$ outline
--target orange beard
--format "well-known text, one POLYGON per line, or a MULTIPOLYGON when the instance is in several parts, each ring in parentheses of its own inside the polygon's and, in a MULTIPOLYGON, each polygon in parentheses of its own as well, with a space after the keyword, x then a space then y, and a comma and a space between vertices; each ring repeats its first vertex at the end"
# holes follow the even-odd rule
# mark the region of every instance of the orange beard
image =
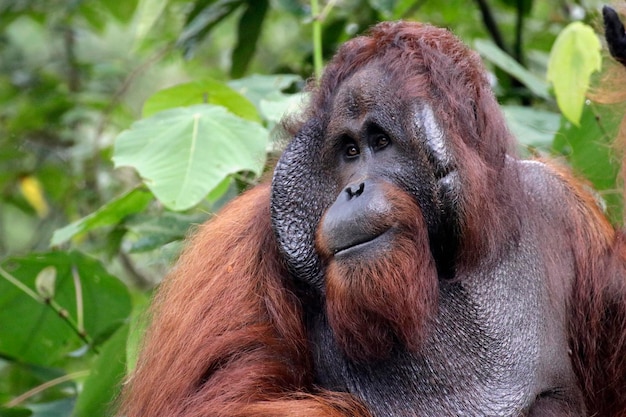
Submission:
POLYGON ((318 233, 318 247, 326 264, 326 307, 328 319, 338 344, 350 359, 360 361, 386 358, 397 343, 412 351, 418 351, 425 337, 428 323, 436 311, 438 303, 438 281, 435 263, 430 250, 427 229, 420 209, 410 196, 395 189, 388 189, 386 193, 394 208, 390 215, 372 221, 385 223, 393 228, 390 242, 386 242, 381 249, 366 248, 364 252, 336 258, 325 250, 324 239, 318 233))

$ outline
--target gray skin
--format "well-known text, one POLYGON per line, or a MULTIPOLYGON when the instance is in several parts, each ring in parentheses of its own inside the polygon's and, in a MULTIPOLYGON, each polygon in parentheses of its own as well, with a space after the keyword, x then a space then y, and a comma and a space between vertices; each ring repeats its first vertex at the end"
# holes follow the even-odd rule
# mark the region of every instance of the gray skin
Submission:
MULTIPOLYGON (((450 231, 457 230, 459 195, 463 190, 463 174, 457 170, 453 152, 428 103, 422 100, 398 102, 401 95, 387 84, 386 75, 371 69, 357 73, 341 85, 327 120, 309 120, 288 146, 275 169, 272 192, 272 222, 280 247, 292 272, 304 306, 317 383, 327 389, 350 392, 363 401, 375 416, 506 416, 541 415, 550 410, 551 415, 584 416, 584 410, 570 362, 566 330, 566 299, 574 275, 573 256, 568 246, 562 242, 564 225, 567 220, 561 203, 570 197, 562 184, 546 165, 506 156, 500 175, 518 186, 515 205, 524 207, 517 238, 503 241, 500 262, 485 262, 447 277, 442 271, 439 282, 439 308, 430 331, 419 353, 410 353, 399 344, 387 359, 365 362, 350 361, 336 344, 324 313, 324 272, 314 246, 314 237, 324 212, 342 195, 367 180, 389 181, 413 196, 424 214, 430 237, 443 250, 434 259, 445 264, 446 249, 455 254, 456 242, 450 231), (360 151, 358 159, 345 162, 346 142, 356 144, 360 151), (390 139, 390 144, 380 149, 376 145, 381 133, 390 139)), ((354 204, 355 216, 364 216, 359 211, 368 204, 354 204)), ((365 244, 362 250, 365 256, 378 250, 365 244)), ((346 227, 336 226, 345 235, 346 227)))

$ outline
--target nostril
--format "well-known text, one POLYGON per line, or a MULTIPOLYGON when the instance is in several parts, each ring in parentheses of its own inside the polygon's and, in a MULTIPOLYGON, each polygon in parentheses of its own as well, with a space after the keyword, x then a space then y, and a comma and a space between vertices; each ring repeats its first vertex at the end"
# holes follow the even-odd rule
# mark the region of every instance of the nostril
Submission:
POLYGON ((363 181, 357 186, 353 186, 351 185, 346 187, 346 191, 348 195, 349 199, 360 196, 363 193, 365 185, 363 181))

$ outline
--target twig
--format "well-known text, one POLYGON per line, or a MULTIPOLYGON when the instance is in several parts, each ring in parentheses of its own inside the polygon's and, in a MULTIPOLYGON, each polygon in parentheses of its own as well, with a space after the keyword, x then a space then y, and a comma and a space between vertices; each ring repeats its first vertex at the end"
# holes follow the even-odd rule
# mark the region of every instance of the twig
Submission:
POLYGON ((84 370, 68 374, 62 376, 46 382, 12 399, 12 400, 5 404, 5 407, 8 408, 14 407, 20 404, 26 400, 50 388, 68 381, 90 375, 90 370, 84 370))
POLYGON ((503 50, 508 52, 509 48, 508 50, 501 33, 494 18, 490 8, 488 5, 486 0, 475 0, 480 9, 484 24, 487 30, 498 47, 503 50))
POLYGON ((12 275, 2 268, 0 266, 0 275, 16 287, 39 303, 42 304, 47 305, 55 311, 58 316, 66 322, 78 337, 90 347, 94 352, 98 353, 98 350, 92 344, 92 340, 85 330, 80 328, 75 320, 70 316, 68 311, 59 304, 53 298, 45 298, 40 296, 12 275))

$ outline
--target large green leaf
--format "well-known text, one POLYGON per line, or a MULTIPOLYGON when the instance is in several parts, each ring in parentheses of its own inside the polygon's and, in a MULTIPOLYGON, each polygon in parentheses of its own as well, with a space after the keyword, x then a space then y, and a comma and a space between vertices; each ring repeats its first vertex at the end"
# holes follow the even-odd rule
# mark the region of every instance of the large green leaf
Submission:
POLYGON ((206 103, 209 104, 221 105, 236 115, 248 120, 256 121, 260 121, 258 113, 254 105, 244 96, 226 84, 216 80, 210 79, 205 79, 178 85, 165 89, 161 90, 152 96, 144 103, 143 110, 143 117, 148 117, 158 112, 169 109, 206 103))
MULTIPOLYGON (((85 332, 97 343, 104 341, 128 317, 131 307, 130 299, 126 286, 116 278, 108 274, 99 262, 76 252, 54 252, 46 254, 32 255, 21 258, 11 258, 2 263, 2 268, 31 290, 35 292, 35 280, 40 271, 49 266, 56 268, 57 274, 54 299, 75 321, 77 317, 76 289, 72 273, 74 267, 80 280, 80 292, 82 296, 85 332)), ((38 302, 5 278, 0 275, 0 354, 12 357, 23 362, 47 366, 55 364, 61 359, 84 344, 68 324, 48 305, 38 302)))
POLYGON ((514 77, 524 85, 534 94, 539 97, 546 99, 551 99, 549 92, 548 85, 545 81, 529 71, 520 64, 512 57, 502 50, 494 42, 483 39, 477 39, 474 43, 475 48, 485 60, 489 61, 507 73, 514 77))
POLYGON ((163 111, 133 124, 130 130, 122 132, 116 140, 113 160, 117 166, 132 166, 138 171, 147 185, 162 203, 173 210, 183 210, 192 207, 198 203, 228 175, 243 171, 251 171, 259 176, 264 165, 268 134, 267 130, 259 124, 239 118, 220 106, 206 104, 163 111))
POLYGON ((92 368, 89 376, 85 382, 84 388, 78 398, 74 412, 75 417, 87 417, 112 415, 114 401, 119 391, 121 381, 125 374, 126 368, 126 346, 129 330, 129 325, 125 324, 103 345, 102 350, 92 368))
POLYGON ((565 116, 574 124, 578 126, 581 117, 585 95, 589 87, 590 78, 593 72, 600 70, 601 66, 601 45, 593 29, 581 22, 573 22, 560 32, 552 48, 548 65, 547 77, 553 84, 559 107, 565 116))
POLYGON ((145 190, 139 189, 135 189, 113 200, 93 213, 81 219, 55 231, 51 240, 51 246, 56 246, 67 241, 76 235, 92 230, 96 228, 115 225, 129 215, 143 211, 152 199, 152 195, 145 190))

